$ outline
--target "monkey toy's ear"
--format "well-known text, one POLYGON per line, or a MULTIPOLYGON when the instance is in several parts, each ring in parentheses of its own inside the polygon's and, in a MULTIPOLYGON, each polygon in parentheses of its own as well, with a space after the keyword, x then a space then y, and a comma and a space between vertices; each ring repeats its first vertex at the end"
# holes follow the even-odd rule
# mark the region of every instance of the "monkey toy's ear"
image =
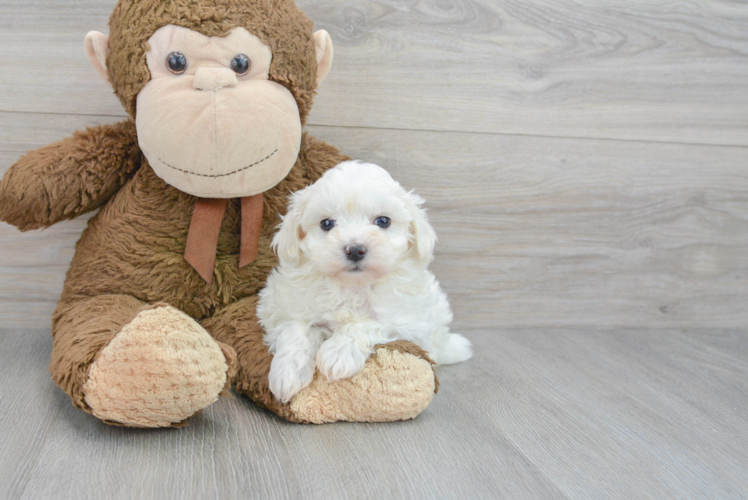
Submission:
POLYGON ((316 49, 317 69, 316 85, 319 86, 323 82, 331 67, 333 58, 333 45, 329 34, 324 30, 319 30, 313 34, 316 49))
POLYGON ((97 72, 105 81, 109 81, 106 64, 106 60, 109 53, 109 37, 97 31, 91 31, 86 35, 84 43, 86 55, 94 68, 97 72))

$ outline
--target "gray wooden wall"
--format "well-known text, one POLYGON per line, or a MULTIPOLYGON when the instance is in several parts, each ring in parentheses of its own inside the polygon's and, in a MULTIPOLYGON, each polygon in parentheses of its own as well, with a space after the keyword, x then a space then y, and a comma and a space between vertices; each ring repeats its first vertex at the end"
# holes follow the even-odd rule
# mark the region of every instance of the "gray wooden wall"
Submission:
MULTIPOLYGON (((333 70, 318 95, 309 123, 311 132, 353 156, 382 165, 425 197, 440 238, 434 270, 453 302, 457 329, 596 326, 625 327, 745 327, 748 321, 748 4, 742 1, 524 0, 299 0, 308 15, 331 34, 336 48, 333 70)), ((115 0, 0 0, 0 172, 4 172, 22 153, 68 136, 75 129, 124 118, 122 106, 87 63, 81 43, 87 30, 104 30, 115 0)), ((77 238, 87 222, 84 218, 25 235, 0 223, 0 318, 5 327, 47 328, 77 238)))

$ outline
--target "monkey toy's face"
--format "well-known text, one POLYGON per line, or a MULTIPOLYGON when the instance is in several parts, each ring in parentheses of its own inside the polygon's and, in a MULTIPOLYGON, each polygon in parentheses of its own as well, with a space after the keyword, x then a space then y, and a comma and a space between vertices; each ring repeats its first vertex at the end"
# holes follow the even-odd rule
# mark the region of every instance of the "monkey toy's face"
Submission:
POLYGON ((297 158, 301 139, 301 124, 299 110, 292 94, 285 87, 268 79, 272 56, 270 48, 243 28, 234 28, 228 37, 208 37, 185 28, 169 25, 159 29, 148 41, 150 49, 146 54, 151 79, 138 95, 136 121, 140 147, 157 175, 176 188, 196 196, 225 198, 257 194, 270 189, 285 177, 297 158))
MULTIPOLYGON (((293 95, 286 87, 269 79, 273 55, 270 47, 243 27, 235 27, 224 37, 211 37, 183 27, 168 25, 160 28, 148 38, 145 56, 150 78, 137 95, 135 117, 140 148, 156 174, 169 184, 191 195, 208 198, 229 198, 250 196, 267 191, 283 179, 295 164, 301 143, 302 126, 299 108, 293 95)), ((106 59, 108 52, 108 37, 93 31, 86 38, 86 48, 89 58, 101 75, 107 78, 106 59)), ((318 63, 317 84, 323 80, 331 63, 332 47, 326 32, 320 31, 314 34, 318 63)))

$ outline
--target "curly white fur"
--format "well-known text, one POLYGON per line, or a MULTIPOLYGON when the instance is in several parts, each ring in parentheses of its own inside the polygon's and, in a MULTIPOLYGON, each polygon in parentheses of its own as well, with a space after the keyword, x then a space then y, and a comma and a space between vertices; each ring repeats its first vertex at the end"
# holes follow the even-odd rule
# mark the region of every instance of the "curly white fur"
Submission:
POLYGON ((447 298, 434 276, 427 268, 432 259, 436 236, 422 207, 423 198, 404 190, 382 167, 360 162, 344 162, 327 172, 315 184, 292 195, 288 212, 272 242, 281 262, 268 278, 267 286, 261 291, 257 314, 266 332, 265 342, 274 356, 269 375, 270 391, 285 403, 311 382, 316 368, 331 380, 349 378, 358 373, 377 344, 406 339, 420 346, 439 364, 455 363, 471 358, 471 343, 461 335, 449 332, 452 315, 447 298), (363 245, 367 251, 361 260, 353 261, 345 254, 351 245, 363 245), (334 227, 328 232, 321 227, 321 220, 334 220, 334 227), (381 216, 390 219, 389 227, 381 228, 375 223, 381 216))

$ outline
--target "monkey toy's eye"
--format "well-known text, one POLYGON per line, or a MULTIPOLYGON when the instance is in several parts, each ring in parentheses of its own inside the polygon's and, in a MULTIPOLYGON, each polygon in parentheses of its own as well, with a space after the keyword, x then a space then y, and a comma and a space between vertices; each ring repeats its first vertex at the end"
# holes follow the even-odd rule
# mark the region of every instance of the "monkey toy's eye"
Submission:
POLYGON ((185 56, 180 52, 171 52, 167 57, 167 61, 166 61, 168 69, 173 73, 178 75, 184 73, 187 67, 187 60, 185 56))
POLYGON ((379 227, 385 229, 389 227, 391 223, 391 221, 388 217, 384 216, 380 216, 373 222, 379 227))
POLYGON ((332 230, 335 226, 335 221, 331 219, 325 219, 321 221, 320 226, 325 232, 332 230))
POLYGON ((236 73, 241 76, 247 73, 251 67, 251 61, 246 55, 242 54, 237 54, 231 61, 231 69, 236 73))

